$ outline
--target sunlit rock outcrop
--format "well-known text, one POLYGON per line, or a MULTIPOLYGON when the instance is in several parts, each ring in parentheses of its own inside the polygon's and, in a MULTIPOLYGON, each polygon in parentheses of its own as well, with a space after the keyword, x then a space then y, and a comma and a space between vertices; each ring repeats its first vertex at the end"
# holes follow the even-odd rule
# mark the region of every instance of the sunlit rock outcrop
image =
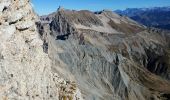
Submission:
POLYGON ((37 18, 30 5, 29 0, 0 0, 0 100, 70 100, 74 100, 81 99, 81 95, 79 91, 75 82, 70 80, 66 81, 60 77, 56 72, 52 71, 51 66, 52 68, 52 63, 47 54, 43 52, 43 48, 42 47, 43 43, 39 36, 35 25, 35 21, 37 18))

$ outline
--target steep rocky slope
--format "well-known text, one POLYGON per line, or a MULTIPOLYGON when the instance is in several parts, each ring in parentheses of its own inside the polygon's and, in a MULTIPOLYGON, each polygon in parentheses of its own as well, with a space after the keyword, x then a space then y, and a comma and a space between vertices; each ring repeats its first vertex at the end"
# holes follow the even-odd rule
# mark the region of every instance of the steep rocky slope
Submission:
POLYGON ((66 81, 59 77, 57 73, 52 71, 51 66, 52 66, 51 61, 48 56, 48 55, 44 53, 42 47, 43 43, 38 34, 36 28, 35 23, 36 17, 29 3, 29 0, 0 0, 0 100, 66 100, 70 100, 75 99, 73 100, 81 99, 81 95, 75 83, 71 81, 66 81))
POLYGON ((57 11, 50 16, 51 20, 50 21, 48 16, 43 16, 43 20, 41 22, 37 22, 37 27, 39 28, 39 32, 44 43, 43 47, 45 52, 49 54, 49 56, 52 60, 53 65, 52 69, 67 79, 76 80, 85 100, 169 100, 170 98, 170 41, 170 34, 162 30, 154 29, 149 29, 126 17, 122 17, 110 11, 104 11, 96 13, 95 14, 89 11, 84 10, 82 11, 66 10, 62 8, 57 11))

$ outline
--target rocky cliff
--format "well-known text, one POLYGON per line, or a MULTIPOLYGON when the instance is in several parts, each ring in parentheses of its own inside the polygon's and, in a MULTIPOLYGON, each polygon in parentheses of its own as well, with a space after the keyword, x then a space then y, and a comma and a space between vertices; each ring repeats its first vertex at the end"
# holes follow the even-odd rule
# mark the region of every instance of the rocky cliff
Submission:
POLYGON ((43 43, 38 34, 35 24, 36 16, 32 9, 31 4, 30 6, 29 0, 0 0, 0 100, 74 100, 81 99, 81 95, 77 87, 75 82, 68 80, 67 81, 63 79, 55 72, 51 70, 52 63, 47 54, 43 52, 43 48, 42 47, 43 43))
POLYGON ((44 43, 43 47, 45 52, 49 54, 49 56, 52 60, 52 68, 54 72, 58 72, 59 74, 67 79, 75 80, 82 93, 85 100, 170 100, 170 41, 170 33, 162 30, 147 28, 126 17, 119 16, 115 13, 106 10, 99 12, 95 13, 88 11, 84 10, 80 11, 68 10, 62 8, 49 16, 43 16, 41 22, 37 22, 37 26, 39 30, 40 35, 44 43))

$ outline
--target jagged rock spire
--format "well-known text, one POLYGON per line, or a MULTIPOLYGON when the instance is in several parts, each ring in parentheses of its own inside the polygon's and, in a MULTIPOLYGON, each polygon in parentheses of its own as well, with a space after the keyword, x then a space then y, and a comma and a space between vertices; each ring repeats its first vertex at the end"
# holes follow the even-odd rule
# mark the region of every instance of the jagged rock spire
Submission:
POLYGON ((64 7, 60 6, 59 5, 58 11, 64 10, 64 7))

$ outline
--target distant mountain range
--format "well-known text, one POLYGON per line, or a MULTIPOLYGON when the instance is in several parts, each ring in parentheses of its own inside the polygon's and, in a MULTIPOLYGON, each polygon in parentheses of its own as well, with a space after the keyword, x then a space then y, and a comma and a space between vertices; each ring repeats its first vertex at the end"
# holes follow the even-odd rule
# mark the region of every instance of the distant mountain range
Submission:
POLYGON ((170 6, 168 7, 161 7, 145 8, 128 8, 125 10, 116 10, 115 12, 123 16, 124 16, 124 15, 129 17, 134 20, 140 23, 150 27, 154 27, 164 29, 170 30, 170 6))

